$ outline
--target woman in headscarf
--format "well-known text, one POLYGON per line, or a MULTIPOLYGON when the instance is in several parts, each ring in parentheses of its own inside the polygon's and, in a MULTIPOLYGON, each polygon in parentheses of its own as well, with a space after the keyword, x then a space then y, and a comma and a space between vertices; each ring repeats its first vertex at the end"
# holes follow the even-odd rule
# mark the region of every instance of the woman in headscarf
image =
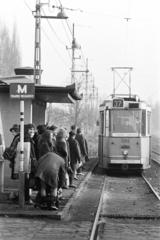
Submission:
POLYGON ((29 161, 28 165, 25 170, 25 198, 26 202, 31 203, 32 203, 32 201, 30 197, 31 193, 31 189, 33 189, 36 187, 35 178, 36 169, 37 165, 37 161, 35 151, 35 143, 33 137, 34 139, 35 132, 35 128, 34 124, 25 124, 24 127, 24 143, 30 143, 30 152, 29 161))

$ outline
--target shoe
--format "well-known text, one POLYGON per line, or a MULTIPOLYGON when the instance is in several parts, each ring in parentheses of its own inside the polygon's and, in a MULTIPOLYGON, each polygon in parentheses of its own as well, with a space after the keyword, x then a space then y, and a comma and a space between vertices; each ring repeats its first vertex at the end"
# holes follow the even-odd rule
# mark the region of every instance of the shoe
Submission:
POLYGON ((58 201, 57 197, 51 197, 50 195, 48 205, 48 210, 58 210, 59 201, 58 201))
POLYGON ((71 188, 76 188, 76 186, 72 184, 68 186, 71 188))
POLYGON ((52 204, 49 208, 49 210, 58 210, 58 206, 57 208, 55 204, 52 204))
POLYGON ((47 197, 45 196, 41 196, 39 192, 38 192, 36 196, 35 201, 34 207, 37 208, 43 209, 47 209, 47 197))

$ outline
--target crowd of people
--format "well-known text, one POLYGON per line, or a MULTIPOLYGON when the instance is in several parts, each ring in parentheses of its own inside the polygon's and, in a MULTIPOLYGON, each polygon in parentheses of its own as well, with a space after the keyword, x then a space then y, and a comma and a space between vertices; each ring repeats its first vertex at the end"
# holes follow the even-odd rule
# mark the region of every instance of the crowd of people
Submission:
MULTIPOLYGON (((24 142, 30 142, 30 153, 29 160, 28 169, 25 174, 25 199, 26 203, 32 203, 30 189, 34 189, 37 190, 37 195, 34 203, 35 207, 39 207, 45 209, 57 210, 59 206, 59 200, 62 195, 63 189, 73 188, 77 187, 73 183, 73 180, 78 180, 78 175, 83 175, 83 167, 85 162, 88 161, 88 148, 86 139, 83 134, 81 128, 78 128, 74 125, 71 126, 70 131, 64 128, 59 128, 53 125, 50 126, 46 125, 39 125, 36 127, 32 124, 25 124, 24 129, 24 142)), ((20 129, 19 125, 15 124, 10 129, 10 131, 13 135, 13 139, 9 147, 6 148, 4 152, 4 158, 10 160, 11 176, 12 179, 17 179, 18 175, 15 171, 15 166, 18 161, 16 157, 17 153, 17 147, 20 140, 20 129)))

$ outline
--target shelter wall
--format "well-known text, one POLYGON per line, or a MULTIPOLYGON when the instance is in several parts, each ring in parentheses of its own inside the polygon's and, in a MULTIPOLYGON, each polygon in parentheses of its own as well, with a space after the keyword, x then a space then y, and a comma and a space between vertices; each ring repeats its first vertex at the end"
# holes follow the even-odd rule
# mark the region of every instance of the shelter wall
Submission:
MULTIPOLYGON (((2 124, 3 131, 4 137, 5 146, 9 146, 13 138, 9 130, 12 126, 14 124, 20 124, 20 103, 19 99, 12 99, 6 94, 1 93, 0 96, 0 124, 2 124)), ((32 121, 31 104, 32 106, 31 101, 30 99, 26 99, 24 103, 24 123, 31 123, 32 121)))
POLYGON ((33 100, 33 106, 32 104, 33 110, 32 109, 33 117, 33 122, 36 126, 41 124, 45 124, 45 115, 46 107, 46 103, 43 103, 45 102, 35 100, 34 102, 33 100))

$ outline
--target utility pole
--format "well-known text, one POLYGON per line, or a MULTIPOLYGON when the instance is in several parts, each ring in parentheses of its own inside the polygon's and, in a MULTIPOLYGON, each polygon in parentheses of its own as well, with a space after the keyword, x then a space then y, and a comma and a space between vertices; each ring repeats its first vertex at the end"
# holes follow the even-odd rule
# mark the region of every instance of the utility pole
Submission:
POLYGON ((36 0, 36 5, 35 26, 35 44, 34 61, 34 80, 35 84, 41 84, 41 4, 40 0, 36 0))
POLYGON ((88 71, 89 73, 88 66, 88 57, 86 60, 86 65, 85 78, 85 101, 87 104, 88 98, 88 71))
POLYGON ((57 6, 53 6, 53 8, 57 8, 61 10, 60 11, 57 15, 58 16, 42 16, 41 13, 41 8, 43 5, 47 5, 50 3, 41 3, 41 0, 36 0, 36 8, 34 18, 35 16, 35 43, 34 60, 34 80, 35 84, 41 84, 41 48, 41 18, 52 19, 66 19, 68 18, 65 14, 63 10, 62 6, 58 7, 57 6))
POLYGON ((72 39, 72 45, 71 50, 72 48, 72 60, 71 75, 71 84, 75 83, 75 54, 76 42, 74 34, 74 24, 73 24, 72 39))

